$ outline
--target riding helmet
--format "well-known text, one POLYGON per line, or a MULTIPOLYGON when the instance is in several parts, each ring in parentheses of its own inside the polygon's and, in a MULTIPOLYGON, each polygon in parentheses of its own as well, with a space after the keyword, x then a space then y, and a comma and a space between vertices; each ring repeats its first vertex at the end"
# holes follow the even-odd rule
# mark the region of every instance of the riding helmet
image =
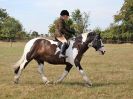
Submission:
POLYGON ((66 15, 69 16, 69 12, 66 10, 62 10, 60 14, 62 16, 66 15))

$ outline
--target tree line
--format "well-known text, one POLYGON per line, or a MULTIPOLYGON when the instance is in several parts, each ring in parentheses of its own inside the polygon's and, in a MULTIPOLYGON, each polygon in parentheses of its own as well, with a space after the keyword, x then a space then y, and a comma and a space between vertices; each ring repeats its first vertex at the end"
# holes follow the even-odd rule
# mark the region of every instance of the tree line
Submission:
MULTIPOLYGON (((66 24, 68 28, 69 28, 73 31, 75 32, 75 36, 82 33, 87 32, 88 32, 88 27, 89 23, 88 18, 89 20, 89 13, 83 12, 83 13, 78 9, 77 9, 73 11, 70 18, 68 19, 70 20, 65 21, 66 24)), ((54 22, 49 26, 49 30, 48 32, 52 37, 55 31, 55 24, 58 18, 56 18, 54 22)))
POLYGON ((119 12, 115 15, 114 16, 114 22, 110 24, 110 26, 106 29, 103 31, 99 28, 94 29, 103 35, 101 36, 104 38, 105 42, 110 43, 116 43, 129 42, 133 42, 133 0, 124 0, 124 3, 121 8, 119 12))
MULTIPOLYGON (((103 30, 98 27, 97 27, 91 31, 96 31, 97 33, 101 33, 102 36, 104 40, 104 42, 111 43, 117 43, 133 41, 133 0, 124 0, 124 3, 121 8, 119 12, 115 15, 114 16, 114 22, 110 24, 110 26, 104 30, 103 30)), ((0 8, 0 40, 9 40, 7 41, 14 40, 23 40, 28 39, 28 40, 32 38, 40 36, 40 35, 43 36, 43 34, 40 34, 36 31, 34 31, 30 33, 25 31, 25 30, 20 22, 14 18, 10 16, 9 15, 6 11, 5 9, 0 8)), ((81 12, 80 9, 77 9, 72 12, 69 20, 67 22, 66 20, 66 25, 72 30, 76 33, 75 36, 85 32, 89 32, 91 30, 88 30, 90 24, 89 19, 89 13, 87 12, 81 12)), ((46 36, 51 35, 49 36, 53 36, 53 35, 55 31, 55 23, 57 19, 57 17, 54 22, 51 24, 49 26, 48 34, 46 34, 46 36)))
MULTIPOLYGON (((110 26, 104 30, 100 29, 100 27, 97 27, 91 31, 96 31, 97 33, 101 33, 102 36, 104 40, 104 42, 109 43, 117 43, 128 42, 133 41, 133 0, 124 0, 124 3, 121 8, 119 12, 115 15, 114 16, 114 22, 110 24, 110 26)), ((82 12, 78 9, 75 10, 75 11, 71 13, 71 17, 70 20, 67 21, 66 24, 68 23, 69 27, 70 27, 76 31, 76 35, 80 33, 86 32, 90 32, 88 30, 89 23, 88 18, 89 20, 89 14, 85 12, 81 13, 82 12)), ((55 29, 55 25, 54 25, 56 21, 56 19, 49 27, 49 33, 52 35, 54 33, 55 29)))
POLYGON ((41 36, 43 34, 39 34, 37 31, 33 31, 30 33, 25 31, 25 30, 22 25, 19 21, 20 20, 15 19, 15 18, 10 16, 7 12, 6 9, 4 9, 0 8, 0 40, 9 41, 20 40, 24 40, 28 39, 28 40, 35 37, 41 36))

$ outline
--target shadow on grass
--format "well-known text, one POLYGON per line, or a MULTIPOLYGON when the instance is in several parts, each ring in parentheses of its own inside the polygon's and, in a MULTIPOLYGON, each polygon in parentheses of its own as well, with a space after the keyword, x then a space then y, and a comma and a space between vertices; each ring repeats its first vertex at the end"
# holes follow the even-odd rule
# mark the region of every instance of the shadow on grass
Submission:
MULTIPOLYGON (((121 81, 114 82, 116 81, 112 82, 99 82, 93 83, 93 85, 89 88, 102 87, 111 86, 111 85, 115 86, 127 84, 125 83, 127 82, 121 81)), ((66 86, 64 85, 69 86, 76 86, 87 87, 84 82, 61 82, 63 83, 53 84, 49 84, 48 87, 49 85, 52 86, 57 85, 61 85, 66 86)), ((28 81, 28 82, 16 84, 17 85, 39 85, 37 84, 41 85, 44 85, 44 83, 40 82, 36 83, 28 81)), ((46 86, 47 86, 47 85, 46 84, 46 86)))
POLYGON ((78 86, 76 85, 80 86, 84 86, 86 84, 82 82, 63 82, 59 84, 70 86, 78 86))
POLYGON ((111 82, 99 83, 94 83, 92 87, 101 87, 113 85, 113 86, 122 85, 126 84, 127 83, 123 81, 121 82, 111 82))
MULTIPOLYGON (((123 81, 121 82, 107 82, 103 83, 105 82, 101 83, 93 83, 93 85, 89 88, 99 87, 103 87, 113 85, 114 86, 126 84, 127 83, 123 81)), ((78 85, 79 86, 85 87, 85 83, 83 82, 61 82, 63 83, 59 83, 63 85, 73 86, 77 85, 76 86, 78 85)))

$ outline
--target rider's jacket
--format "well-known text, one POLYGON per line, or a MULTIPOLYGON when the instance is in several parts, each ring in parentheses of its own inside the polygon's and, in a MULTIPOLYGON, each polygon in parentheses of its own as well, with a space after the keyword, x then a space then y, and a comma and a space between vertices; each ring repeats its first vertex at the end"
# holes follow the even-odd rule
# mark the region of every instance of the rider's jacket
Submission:
POLYGON ((68 39, 72 37, 73 35, 74 33, 75 35, 75 31, 70 29, 70 28, 65 22, 62 18, 61 18, 57 19, 57 21, 55 23, 55 34, 54 32, 55 37, 60 37, 64 35, 66 39, 68 39))

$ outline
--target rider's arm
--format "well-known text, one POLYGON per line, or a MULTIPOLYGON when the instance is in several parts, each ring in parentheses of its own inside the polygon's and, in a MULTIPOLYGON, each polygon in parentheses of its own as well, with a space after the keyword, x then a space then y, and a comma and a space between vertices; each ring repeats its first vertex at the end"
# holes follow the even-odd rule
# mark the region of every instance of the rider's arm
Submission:
POLYGON ((73 29, 68 28, 70 27, 66 27, 67 32, 72 34, 75 35, 75 30, 73 29))

